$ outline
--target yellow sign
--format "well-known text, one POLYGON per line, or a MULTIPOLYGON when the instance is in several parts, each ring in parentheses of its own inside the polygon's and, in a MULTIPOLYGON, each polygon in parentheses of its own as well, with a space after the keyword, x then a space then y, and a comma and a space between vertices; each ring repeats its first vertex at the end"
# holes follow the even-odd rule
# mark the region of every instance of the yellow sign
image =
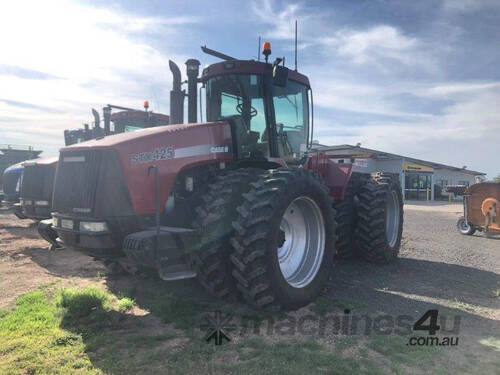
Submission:
POLYGON ((432 172, 434 171, 432 167, 417 164, 413 164, 405 163, 403 166, 403 170, 406 171, 413 171, 428 172, 432 172))

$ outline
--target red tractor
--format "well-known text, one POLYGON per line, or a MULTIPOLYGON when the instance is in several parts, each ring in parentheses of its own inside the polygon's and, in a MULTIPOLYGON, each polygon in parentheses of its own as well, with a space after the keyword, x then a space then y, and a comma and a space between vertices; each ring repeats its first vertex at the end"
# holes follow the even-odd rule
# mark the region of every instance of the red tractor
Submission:
MULTIPOLYGON (((100 127, 100 115, 94 108, 92 112, 94 117, 94 127, 90 128, 86 123, 83 128, 64 131, 65 146, 68 146, 94 139, 99 139, 110 135, 138 130, 145 128, 169 124, 169 116, 148 111, 149 104, 146 100, 143 111, 109 104, 103 108, 104 127, 100 127), (112 114, 112 109, 119 109, 120 111, 112 114)), ((20 186, 20 201, 18 210, 22 213, 23 217, 36 220, 51 218, 51 206, 54 178, 59 158, 49 157, 50 158, 34 159, 23 163, 24 168, 20 186)))
POLYGON ((272 63, 266 61, 271 48, 264 48, 265 62, 239 60, 204 47, 203 51, 225 60, 206 67, 199 78, 199 61, 187 60, 189 124, 182 124, 184 93, 181 89, 179 68, 171 61, 170 67, 174 75, 174 88, 171 93, 171 123, 178 124, 142 130, 131 134, 120 134, 61 149, 53 196, 53 225, 58 243, 91 255, 108 263, 118 263, 129 271, 153 268, 163 280, 197 277, 203 286, 215 296, 232 298, 242 296, 253 306, 267 310, 295 309, 309 303, 319 295, 331 271, 332 259, 337 252, 344 257, 357 252, 370 262, 385 263, 397 258, 400 246, 403 220, 403 207, 400 184, 396 176, 380 173, 351 178, 352 164, 334 162, 335 157, 312 149, 313 121, 312 93, 308 78, 295 70, 287 69, 279 58, 272 63), (197 123, 198 83, 206 89, 206 122, 197 123))

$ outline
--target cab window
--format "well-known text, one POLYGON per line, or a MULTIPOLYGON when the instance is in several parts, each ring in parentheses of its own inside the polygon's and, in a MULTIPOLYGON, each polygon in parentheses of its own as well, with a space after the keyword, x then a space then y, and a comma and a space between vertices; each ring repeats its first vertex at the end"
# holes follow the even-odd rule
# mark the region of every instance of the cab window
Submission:
POLYGON ((261 76, 252 74, 228 74, 211 78, 207 81, 206 90, 207 116, 207 121, 216 121, 226 118, 231 118, 235 125, 236 134, 233 134, 236 138, 238 146, 238 152, 241 157, 246 158, 269 157, 269 146, 266 128, 263 84, 261 76))
POLYGON ((305 152, 307 147, 308 119, 309 119, 308 104, 307 87, 293 81, 289 80, 286 87, 274 86, 273 95, 273 101, 275 113, 277 138, 278 148, 280 156, 288 162, 292 162, 301 159, 305 152))

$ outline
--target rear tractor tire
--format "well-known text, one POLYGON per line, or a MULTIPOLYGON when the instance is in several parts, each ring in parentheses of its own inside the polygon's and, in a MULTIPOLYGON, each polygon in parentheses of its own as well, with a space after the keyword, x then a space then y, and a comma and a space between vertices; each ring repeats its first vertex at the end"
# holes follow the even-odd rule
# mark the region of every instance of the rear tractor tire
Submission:
POLYGON ((355 244, 355 229, 357 221, 358 198, 359 188, 363 181, 364 174, 353 172, 347 185, 344 197, 342 200, 334 201, 333 206, 336 211, 336 220, 337 224, 336 231, 336 259, 348 259, 358 255, 355 244))
POLYGON ((401 188, 398 178, 392 174, 380 172, 376 172, 371 175, 371 177, 364 180, 360 187, 358 207, 357 214, 358 214, 356 228, 356 246, 362 257, 366 260, 373 263, 387 263, 397 258, 399 251, 401 242, 403 225, 403 202, 401 188))
POLYGON ((460 233, 464 235, 472 235, 474 234, 476 230, 475 227, 466 222, 465 218, 461 216, 457 222, 457 228, 460 233))
POLYGON ((198 281, 211 295, 229 300, 237 300, 238 294, 231 272, 232 270, 229 258, 232 249, 229 242, 233 233, 232 222, 237 214, 236 208, 242 203, 244 194, 251 188, 250 183, 256 180, 263 171, 259 169, 249 168, 231 170, 221 173, 207 188, 206 193, 202 196, 200 205, 195 210, 195 217, 192 225, 200 235, 200 248, 194 250, 190 257, 197 274, 198 281))
POLYGON ((297 309, 311 302, 321 293, 329 274, 335 249, 335 211, 325 185, 309 170, 280 168, 268 172, 252 184, 252 188, 244 197, 244 202, 238 209, 238 216, 233 225, 235 233, 231 243, 234 249, 231 259, 233 266, 233 274, 238 288, 247 302, 257 308, 269 311, 297 309))

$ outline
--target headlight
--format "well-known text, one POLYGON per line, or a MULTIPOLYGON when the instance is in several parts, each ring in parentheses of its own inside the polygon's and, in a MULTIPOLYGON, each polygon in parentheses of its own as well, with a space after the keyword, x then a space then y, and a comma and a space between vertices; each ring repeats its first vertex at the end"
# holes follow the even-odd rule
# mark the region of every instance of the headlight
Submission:
POLYGON ((21 203, 24 205, 32 205, 33 201, 32 203, 32 200, 21 199, 21 203))
POLYGON ((61 227, 65 229, 68 229, 73 230, 74 228, 73 220, 65 219, 61 219, 61 227))
POLYGON ((49 202, 44 200, 37 200, 36 202, 35 200, 35 205, 40 206, 49 206, 49 202))
POLYGON ((54 227, 58 227, 58 218, 56 217, 52 217, 52 226, 54 227))
POLYGON ((93 232, 104 232, 108 230, 108 226, 107 226, 106 222, 82 222, 84 221, 80 222, 80 231, 93 232))
POLYGON ((17 192, 21 191, 20 190, 20 186, 21 180, 20 177, 17 181, 16 187, 15 190, 17 192))

